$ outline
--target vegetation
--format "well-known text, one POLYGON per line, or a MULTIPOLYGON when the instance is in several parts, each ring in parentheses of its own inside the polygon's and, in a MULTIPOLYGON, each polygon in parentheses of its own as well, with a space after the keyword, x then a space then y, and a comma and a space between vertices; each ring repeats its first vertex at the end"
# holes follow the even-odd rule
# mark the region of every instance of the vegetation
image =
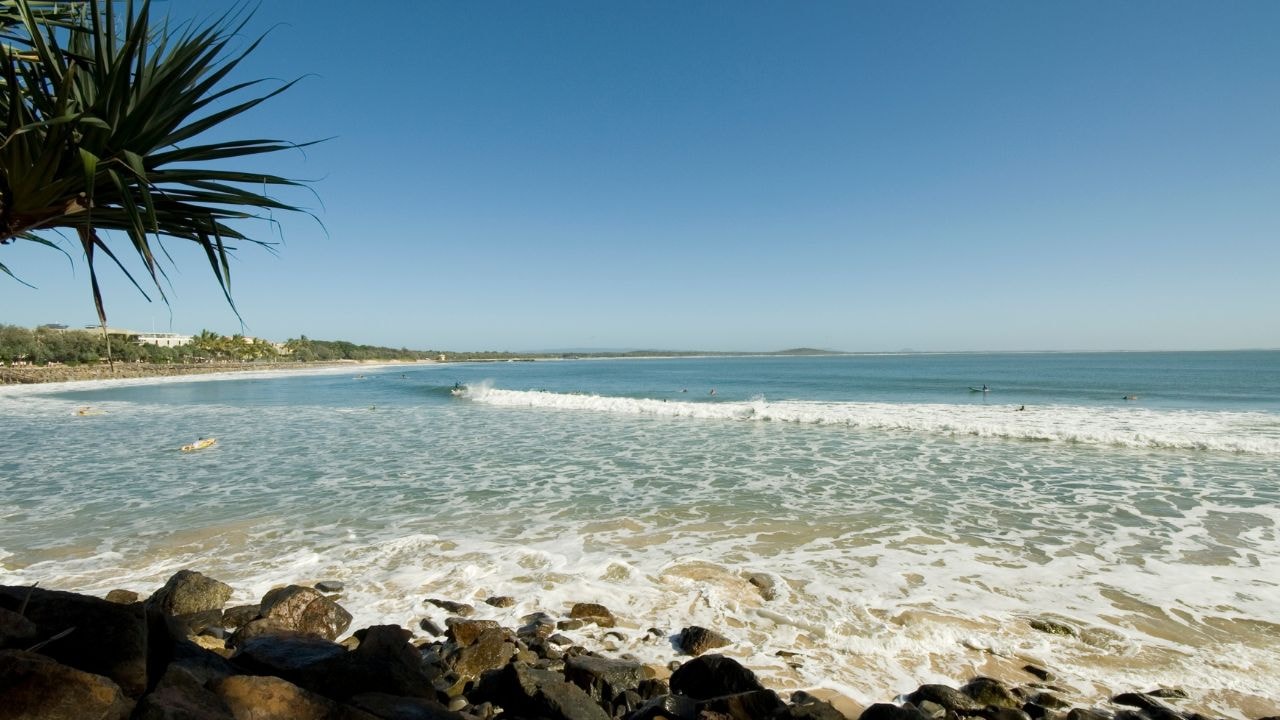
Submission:
MULTIPOLYGON (((192 242, 202 248, 231 308, 229 242, 242 241, 270 247, 271 242, 243 234, 234 223, 277 210, 300 210, 265 194, 267 186, 296 186, 297 182, 275 175, 226 169, 229 163, 298 146, 273 139, 199 140, 212 129, 224 138, 226 123, 291 86, 290 82, 262 94, 253 94, 260 81, 223 83, 261 39, 239 52, 229 51, 231 39, 245 27, 244 13, 225 15, 208 26, 153 23, 148 0, 124 3, 123 13, 112 0, 53 3, 34 0, 2 0, 0 14, 0 245, 26 240, 60 250, 57 239, 69 234, 83 254, 99 319, 105 326, 106 318, 96 263, 104 256, 148 295, 123 260, 134 254, 155 290, 164 300, 163 237, 192 242)), ((0 272, 14 275, 0 260, 0 272)))

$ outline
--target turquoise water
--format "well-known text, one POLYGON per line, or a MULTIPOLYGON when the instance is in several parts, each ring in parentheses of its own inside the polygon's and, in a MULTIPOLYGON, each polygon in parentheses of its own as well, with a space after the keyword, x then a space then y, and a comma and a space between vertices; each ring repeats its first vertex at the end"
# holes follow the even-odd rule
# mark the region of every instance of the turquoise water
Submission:
POLYGON ((181 566, 200 569, 237 587, 236 600, 252 601, 276 583, 343 579, 355 626, 391 621, 410 627, 436 611, 420 603, 428 595, 467 600, 508 593, 521 601, 506 611, 479 604, 481 615, 510 623, 536 609, 561 613, 573 601, 603 601, 624 618, 626 641, 584 634, 578 639, 665 664, 671 646, 644 640, 647 627, 720 627, 758 671, 779 687, 831 687, 868 703, 931 681, 952 682, 978 671, 1014 677, 1028 660, 1048 665, 1082 701, 1158 683, 1180 685, 1225 714, 1274 714, 1280 703, 1280 477, 1280 352, 710 358, 405 366, 296 375, 0 389, 0 583, 150 592, 181 566), (1076 637, 1044 635, 1027 624, 1046 616, 1077 626, 1076 637), (765 572, 778 580, 778 598, 766 602, 744 577, 765 572), (219 438, 211 450, 185 455, 176 448, 203 435, 219 438), (775 656, 777 650, 800 652, 800 661, 775 656))

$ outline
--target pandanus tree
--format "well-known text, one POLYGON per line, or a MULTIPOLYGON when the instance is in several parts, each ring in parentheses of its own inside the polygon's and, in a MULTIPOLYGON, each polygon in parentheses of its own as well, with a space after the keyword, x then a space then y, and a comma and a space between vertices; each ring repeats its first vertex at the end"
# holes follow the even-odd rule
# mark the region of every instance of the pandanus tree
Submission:
MULTIPOLYGON (((59 249, 62 238, 83 255, 99 322, 107 322, 97 268, 105 255, 149 299, 144 283, 165 300, 166 273, 159 257, 171 263, 163 241, 170 239, 198 244, 232 309, 229 253, 239 241, 270 247, 272 240, 245 234, 243 221, 301 209, 266 194, 269 187, 300 186, 299 182, 275 175, 229 169, 238 160, 300 146, 276 139, 202 140, 203 136, 290 87, 293 81, 262 89, 262 80, 231 82, 227 78, 263 38, 235 51, 231 43, 248 20, 244 13, 232 13, 205 24, 191 23, 176 28, 153 19, 149 2, 0 0, 0 245, 26 240, 59 249)), ((0 247, 0 272, 13 275, 0 247)))

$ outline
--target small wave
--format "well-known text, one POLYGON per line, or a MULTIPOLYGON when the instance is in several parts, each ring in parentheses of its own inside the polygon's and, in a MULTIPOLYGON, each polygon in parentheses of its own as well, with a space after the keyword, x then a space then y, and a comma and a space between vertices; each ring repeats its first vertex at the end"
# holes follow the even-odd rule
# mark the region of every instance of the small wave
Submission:
POLYGON ((769 402, 761 398, 743 402, 700 403, 536 391, 515 391, 483 386, 468 387, 464 397, 486 405, 731 421, 776 422, 810 425, 840 425, 858 429, 911 431, 952 435, 1156 449, 1198 450, 1280 456, 1280 418, 1262 413, 1043 406, 1018 411, 1010 406, 989 406, 797 401, 769 402))

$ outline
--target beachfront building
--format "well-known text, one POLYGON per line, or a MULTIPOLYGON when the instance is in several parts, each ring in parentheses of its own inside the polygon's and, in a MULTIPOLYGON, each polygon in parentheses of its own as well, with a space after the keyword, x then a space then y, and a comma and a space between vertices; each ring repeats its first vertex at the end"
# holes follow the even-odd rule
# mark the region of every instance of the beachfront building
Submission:
POLYGON ((192 340, 192 336, 174 333, 161 333, 152 332, 148 333, 136 333, 136 341, 140 344, 154 345, 160 347, 176 347, 189 344, 192 340))

